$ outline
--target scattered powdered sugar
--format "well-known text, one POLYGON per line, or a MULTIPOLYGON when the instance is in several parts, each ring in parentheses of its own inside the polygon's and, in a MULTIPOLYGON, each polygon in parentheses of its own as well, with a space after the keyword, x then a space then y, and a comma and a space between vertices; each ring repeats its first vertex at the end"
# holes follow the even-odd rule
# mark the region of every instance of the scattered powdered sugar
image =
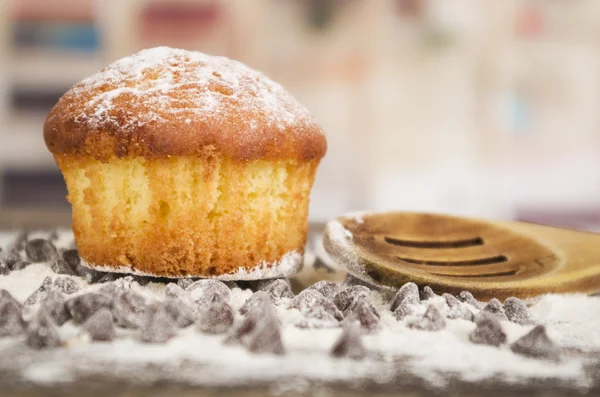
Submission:
POLYGON ((327 230, 326 234, 331 238, 333 244, 347 244, 348 241, 352 241, 353 237, 352 233, 347 229, 337 220, 334 220, 329 222, 326 226, 327 230))
MULTIPOLYGON (((343 262, 345 268, 349 270, 352 275, 362 280, 375 285, 378 284, 366 273, 359 257, 350 246, 353 240, 353 236, 351 232, 343 226, 343 224, 337 219, 329 221, 326 225, 326 229, 324 234, 327 238, 323 240, 323 256, 329 259, 328 263, 331 262, 343 262), (331 260, 327 252, 335 253, 336 261, 331 260)), ((339 264, 334 266, 339 269, 339 264)))
MULTIPOLYGON (((257 280, 291 276, 297 273, 301 270, 303 262, 303 255, 296 251, 286 253, 279 261, 273 263, 262 261, 253 268, 249 268, 242 267, 233 272, 224 275, 204 277, 202 278, 207 278, 221 280, 257 280)), ((90 264, 82 260, 81 264, 88 268, 102 272, 124 273, 147 277, 157 277, 153 274, 135 269, 130 266, 120 266, 116 267, 103 265, 90 264)), ((197 276, 191 275, 184 278, 196 278, 197 276)))
POLYGON ((243 267, 234 272, 224 275, 213 277, 220 280, 257 280, 291 276, 295 274, 301 269, 303 262, 302 254, 296 251, 292 251, 284 255, 278 262, 272 263, 263 262, 251 269, 247 269, 243 267))
MULTIPOLYGON (((242 343, 226 343, 228 335, 205 332, 193 325, 186 328, 170 327, 167 334, 162 334, 167 312, 160 305, 175 288, 158 279, 143 285, 133 282, 131 288, 145 296, 153 305, 155 316, 148 319, 149 324, 157 324, 156 334, 142 336, 140 329, 116 327, 113 333, 106 309, 95 317, 91 316, 83 328, 70 320, 57 328, 64 346, 47 348, 42 352, 26 347, 23 337, 0 338, 0 370, 21 374, 26 380, 36 383, 69 382, 88 375, 107 375, 115 379, 153 383, 159 375, 170 380, 205 386, 229 386, 260 382, 276 383, 286 379, 304 379, 309 382, 354 383, 364 379, 382 384, 392 383, 407 376, 418 377, 435 386, 443 386, 454 377, 469 382, 490 380, 521 384, 534 381, 557 380, 584 390, 599 383, 598 374, 592 379, 586 368, 600 348, 600 298, 581 295, 548 295, 539 297, 529 308, 536 324, 545 326, 548 338, 562 349, 568 348, 584 352, 564 354, 558 362, 513 353, 510 346, 532 331, 535 325, 524 325, 504 320, 499 322, 507 341, 496 346, 472 343, 470 337, 478 326, 470 320, 449 318, 448 297, 433 295, 423 302, 417 301, 419 293, 409 286, 396 300, 414 302, 414 310, 398 321, 390 309, 391 301, 373 298, 378 292, 363 293, 363 287, 351 286, 354 305, 377 310, 378 326, 369 332, 358 322, 351 323, 343 321, 334 327, 304 328, 296 326, 311 309, 308 299, 303 310, 291 308, 293 299, 284 298, 275 305, 266 297, 271 316, 276 315, 284 354, 254 353, 242 343), (430 323, 440 315, 446 317, 444 327, 411 328, 411 324, 423 319, 428 310, 430 323), (115 339, 110 342, 92 342, 92 336, 101 339, 115 339)), ((21 302, 37 290, 46 278, 71 277, 79 283, 81 290, 64 298, 68 299, 97 291, 108 283, 94 285, 77 276, 64 276, 53 273, 48 264, 39 263, 0 277, 0 289, 6 289, 21 302)), ((232 310, 235 328, 245 316, 239 310, 249 298, 267 294, 233 286, 225 302, 216 302, 232 310)), ((324 287, 322 283, 311 290, 317 293, 324 287)), ((1 244, 9 241, 0 235, 1 244)), ((336 301, 343 303, 341 294, 336 301)))
MULTIPOLYGON (((314 123, 312 116, 279 85, 258 72, 239 62, 223 57, 211 56, 198 52, 166 47, 157 47, 144 50, 116 61, 99 72, 81 81, 65 94, 65 98, 84 98, 84 104, 70 104, 78 109, 65 109, 72 112, 78 111, 76 121, 95 129, 115 127, 125 130, 138 128, 150 123, 167 121, 164 117, 180 119, 183 123, 191 123, 193 119, 219 120, 228 114, 240 112, 263 117, 266 123, 282 131, 291 126, 314 123), (126 102, 126 110, 120 107, 126 102)), ((242 130, 251 132, 257 128, 257 124, 240 120, 246 124, 242 130)))
POLYGON ((13 296, 21 302, 23 302, 36 290, 42 285, 43 280, 47 277, 55 277, 56 275, 50 268, 50 267, 44 264, 33 264, 19 271, 13 271, 7 276, 0 276, 0 289, 5 289, 10 292, 13 296))
POLYGON ((561 346, 580 349, 588 351, 598 351, 600 356, 600 296, 592 297, 580 294, 570 295, 546 295, 530 308, 532 315, 542 324, 547 326, 551 337, 561 346))

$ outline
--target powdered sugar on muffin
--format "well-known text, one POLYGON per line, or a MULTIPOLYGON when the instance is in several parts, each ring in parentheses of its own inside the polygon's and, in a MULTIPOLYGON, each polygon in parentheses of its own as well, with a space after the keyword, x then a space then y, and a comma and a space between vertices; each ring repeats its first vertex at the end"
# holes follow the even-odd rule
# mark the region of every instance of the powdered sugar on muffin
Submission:
MULTIPOLYGON (((114 62, 98 73, 83 80, 66 93, 49 116, 45 126, 47 142, 55 144, 58 151, 63 151, 72 146, 80 145, 89 139, 88 135, 82 140, 63 142, 57 130, 75 127, 99 132, 116 131, 124 137, 132 136, 139 146, 156 145, 154 135, 163 134, 171 136, 170 128, 184 129, 192 128, 194 133, 202 137, 197 144, 192 140, 189 145, 193 151, 208 143, 224 150, 228 145, 240 146, 229 140, 236 139, 239 144, 260 142, 280 145, 290 140, 284 135, 295 135, 299 138, 315 141, 308 148, 300 148, 302 152, 310 152, 309 158, 323 157, 325 146, 322 130, 307 110, 279 85, 258 72, 239 62, 223 57, 210 56, 203 53, 165 47, 158 47, 144 50, 114 62), (218 140, 215 131, 224 139, 218 140)), ((182 142, 171 142, 168 150, 181 151, 182 142)), ((137 153, 130 147, 127 153, 137 153)))
MULTIPOLYGON (((95 111, 80 115, 82 121, 86 121, 98 127, 118 121, 114 115, 115 105, 114 100, 121 96, 132 95, 131 99, 141 107, 148 106, 180 117, 189 111, 202 113, 211 112, 217 115, 223 112, 223 107, 229 106, 228 97, 236 100, 236 106, 265 112, 270 123, 283 130, 284 126, 313 120, 305 108, 288 95, 281 86, 241 63, 224 57, 212 57, 202 53, 164 47, 158 47, 141 51, 131 56, 118 60, 97 74, 85 79, 74 88, 73 95, 79 95, 84 91, 100 88, 102 92, 92 98, 85 104, 95 111), (186 99, 175 93, 187 90, 190 94, 186 99), (142 82, 140 86, 135 86, 137 82, 142 82)), ((139 126, 162 117, 159 111, 132 113, 128 122, 139 126)), ((253 129, 258 128, 258 123, 249 122, 249 127, 253 129)))

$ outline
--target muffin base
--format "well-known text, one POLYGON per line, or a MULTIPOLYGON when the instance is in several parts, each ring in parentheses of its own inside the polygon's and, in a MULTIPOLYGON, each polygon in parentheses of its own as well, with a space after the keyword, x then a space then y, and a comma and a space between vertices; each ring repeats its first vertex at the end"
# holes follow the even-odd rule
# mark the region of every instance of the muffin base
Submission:
POLYGON ((281 262, 285 256, 295 252, 301 259, 306 239, 309 196, 319 160, 239 161, 216 155, 148 159, 144 158, 114 158, 105 162, 82 156, 54 155, 66 181, 73 212, 73 229, 79 254, 89 267, 99 269, 168 277, 216 277, 236 274, 241 269, 248 273, 258 268, 270 268, 281 262))
MULTIPOLYGON (((215 279, 225 281, 245 281, 260 280, 293 276, 301 271, 304 265, 304 259, 303 254, 293 251, 284 255, 280 261, 273 263, 262 263, 250 269, 240 268, 233 272, 221 275, 200 277, 200 278, 215 279)), ((181 276, 177 275, 169 276, 162 276, 133 269, 129 266, 120 266, 122 267, 92 265, 82 260, 80 264, 90 269, 103 272, 130 274, 138 276, 150 277, 171 278, 175 279, 184 278, 198 278, 198 276, 192 275, 181 276)))

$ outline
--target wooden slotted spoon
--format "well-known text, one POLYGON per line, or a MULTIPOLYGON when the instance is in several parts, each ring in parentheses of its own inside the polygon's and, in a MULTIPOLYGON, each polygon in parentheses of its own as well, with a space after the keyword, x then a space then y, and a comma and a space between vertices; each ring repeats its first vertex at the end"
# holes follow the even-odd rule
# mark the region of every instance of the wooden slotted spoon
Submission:
POLYGON ((430 286, 436 291, 458 294, 465 289, 479 299, 515 297, 525 298, 547 293, 566 293, 570 292, 591 293, 600 291, 600 235, 596 234, 521 222, 508 222, 473 219, 444 215, 417 213, 391 212, 341 216, 328 223, 323 238, 324 248, 335 262, 346 267, 349 273, 365 281, 398 288, 408 281, 430 286))

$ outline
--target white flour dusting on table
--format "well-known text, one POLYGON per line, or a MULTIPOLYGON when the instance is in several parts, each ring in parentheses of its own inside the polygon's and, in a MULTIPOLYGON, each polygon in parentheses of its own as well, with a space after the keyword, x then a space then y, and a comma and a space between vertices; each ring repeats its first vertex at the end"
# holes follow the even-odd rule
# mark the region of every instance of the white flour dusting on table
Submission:
MULTIPOLYGON (((70 321, 59 328, 61 338, 66 341, 65 347, 41 351, 30 350, 23 342, 23 337, 0 338, 0 369, 15 368, 27 380, 37 383, 69 382, 80 376, 106 374, 122 379, 136 379, 143 381, 148 367, 160 368, 165 378, 200 385, 230 385, 257 382, 273 382, 294 378, 326 382, 354 382, 364 378, 382 384, 394 381, 404 373, 421 378, 433 385, 444 385, 450 375, 465 381, 476 382, 494 378, 511 384, 546 379, 559 380, 579 388, 586 388, 599 381, 590 377, 585 367, 599 358, 600 346, 600 298, 581 295, 549 295, 541 297, 530 308, 537 323, 546 325, 550 337, 560 346, 577 352, 566 354, 559 363, 524 357, 513 353, 507 345, 496 347, 470 343, 469 336, 476 326, 473 322, 462 320, 447 320, 447 327, 437 332, 419 331, 406 326, 413 316, 397 321, 389 309, 389 304, 376 292, 372 292, 374 304, 381 314, 379 330, 361 337, 370 355, 361 360, 332 358, 328 353, 342 332, 341 328, 303 329, 294 326, 303 315, 297 309, 288 309, 289 299, 283 298, 276 309, 282 325, 282 338, 287 353, 282 356, 250 354, 243 346, 224 344, 225 335, 204 335, 194 326, 179 330, 178 335, 165 344, 145 344, 138 341, 138 331, 118 328, 118 339, 108 343, 90 343, 81 333, 80 328, 70 321)), ((0 277, 0 289, 5 289, 22 302, 35 291, 46 277, 59 277, 45 264, 34 264, 25 268, 0 277)), ((134 288, 147 297, 159 301, 164 299, 165 282, 151 282, 144 286, 135 283, 134 288)), ((531 330, 534 326, 523 326, 503 320, 502 326, 510 344, 531 330)), ((232 288, 229 303, 237 314, 240 307, 253 293, 248 289, 232 288)), ((98 285, 90 285, 81 278, 69 275, 83 288, 78 294, 98 289, 98 285)), ((441 296, 426 301, 444 310, 445 302, 441 296)), ((0 235, 0 245, 5 249, 13 235, 0 235)), ((69 236, 63 234, 57 245, 68 244, 69 236)), ((420 304, 416 316, 422 315, 426 307, 420 304)))

